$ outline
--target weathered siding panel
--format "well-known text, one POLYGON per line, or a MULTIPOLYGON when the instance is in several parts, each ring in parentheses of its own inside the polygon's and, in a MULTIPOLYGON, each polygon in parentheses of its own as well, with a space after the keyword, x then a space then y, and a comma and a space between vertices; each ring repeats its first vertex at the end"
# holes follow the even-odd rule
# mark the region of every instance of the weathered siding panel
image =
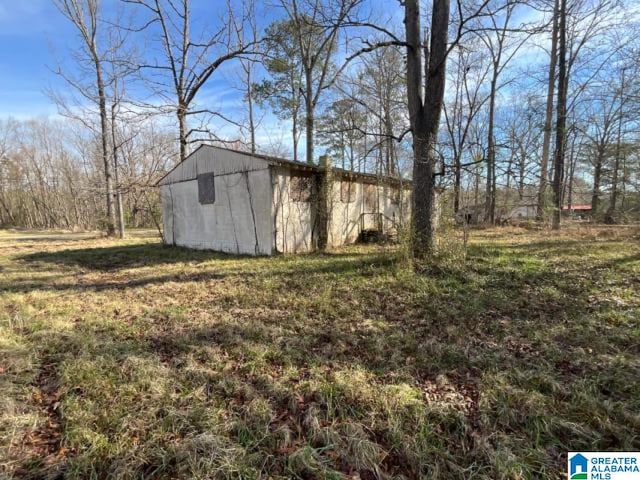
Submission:
POLYGON ((291 173, 289 168, 273 167, 272 174, 273 195, 272 210, 274 230, 273 235, 275 250, 281 253, 294 253, 309 252, 314 249, 314 224, 316 217, 316 206, 314 202, 295 202, 290 199, 291 173))
POLYGON ((272 254, 271 191, 269 171, 264 169, 238 173, 215 175, 215 203, 208 205, 201 205, 198 200, 197 180, 185 181, 160 187, 163 205, 165 236, 168 243, 191 248, 216 250, 230 253, 249 254, 272 254))
POLYGON ((164 244, 171 245, 175 244, 174 239, 173 221, 174 217, 173 200, 171 189, 171 185, 160 186, 160 197, 163 216, 163 230, 164 244))
POLYGON ((384 232, 389 233, 396 234, 399 227, 404 227, 408 226, 410 218, 410 204, 411 194, 410 190, 403 188, 387 186, 378 186, 379 196, 379 204, 380 212, 384 214, 382 219, 384 232))
POLYGON ((337 178, 333 182, 331 205, 331 224, 329 230, 329 246, 334 247, 354 243, 357 239, 363 227, 367 229, 376 229, 378 225, 378 214, 382 214, 383 232, 395 234, 399 225, 405 225, 409 218, 409 204, 410 192, 404 188, 401 205, 399 193, 399 188, 395 187, 369 184, 354 180, 351 185, 355 192, 351 202, 345 203, 346 197, 341 194, 341 180, 337 178))
POLYGON ((356 242, 361 229, 361 215, 364 211, 363 192, 363 184, 359 182, 351 182, 352 193, 350 202, 344 202, 348 198, 341 195, 342 183, 340 179, 335 179, 333 183, 332 194, 330 209, 331 213, 330 215, 331 221, 329 231, 329 238, 328 243, 330 247, 335 247, 356 242))
POLYGON ((505 215, 505 220, 509 219, 514 220, 531 219, 536 217, 537 211, 537 206, 533 205, 521 205, 515 207, 510 211, 508 215, 505 215))

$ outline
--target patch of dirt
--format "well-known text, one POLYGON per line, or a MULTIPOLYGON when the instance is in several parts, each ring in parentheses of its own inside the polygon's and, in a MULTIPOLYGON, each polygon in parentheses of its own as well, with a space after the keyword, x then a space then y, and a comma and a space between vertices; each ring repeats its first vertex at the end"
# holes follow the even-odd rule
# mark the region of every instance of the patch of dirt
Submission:
POLYGON ((510 336, 504 339, 503 343, 506 349, 516 358, 520 359, 532 357, 540 357, 540 352, 536 349, 534 345, 519 338, 513 337, 510 336))
POLYGON ((163 336, 159 337, 151 337, 149 341, 154 351, 159 358, 162 364, 166 366, 172 366, 174 359, 180 355, 186 352, 186 348, 176 339, 177 337, 173 338, 168 336, 163 336))
POLYGON ((425 380, 421 386, 426 404, 438 404, 456 409, 465 414, 472 425, 477 424, 478 412, 479 391, 477 385, 467 380, 461 379, 457 379, 451 380, 440 374, 435 380, 425 380))
POLYGON ((32 399, 40 411, 43 419, 36 428, 27 432, 21 442, 21 447, 25 452, 24 458, 28 458, 14 472, 15 478, 45 478, 51 480, 63 478, 66 458, 71 452, 63 448, 61 443, 62 433, 62 420, 60 410, 60 393, 57 373, 58 363, 50 357, 44 357, 41 369, 34 382, 35 391, 32 399))
POLYGON ((565 359, 555 362, 555 369, 566 377, 572 377, 581 376, 583 373, 583 368, 582 368, 574 362, 565 359))

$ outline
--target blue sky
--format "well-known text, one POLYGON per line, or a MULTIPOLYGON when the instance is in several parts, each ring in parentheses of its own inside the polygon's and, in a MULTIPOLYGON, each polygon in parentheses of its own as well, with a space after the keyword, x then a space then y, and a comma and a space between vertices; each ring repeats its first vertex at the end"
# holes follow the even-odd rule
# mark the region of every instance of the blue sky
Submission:
MULTIPOLYGON (((63 92, 69 88, 51 71, 62 61, 66 67, 73 67, 73 60, 68 58, 68 51, 74 48, 77 42, 76 33, 68 21, 59 13, 50 0, 0 0, 0 117, 11 117, 22 119, 40 116, 56 116, 57 108, 44 91, 49 88, 63 92)), ((212 109, 221 111, 239 121, 244 111, 241 93, 232 84, 236 77, 237 62, 230 62, 214 74, 198 96, 198 103, 212 109)), ((289 126, 280 122, 269 112, 261 112, 262 121, 258 134, 258 144, 266 148, 271 143, 289 143, 289 126)), ((198 25, 203 26, 215 21, 213 16, 219 14, 213 6, 218 0, 192 0, 192 16, 198 25)), ((266 0, 259 3, 262 11, 257 16, 263 24, 268 23, 277 15, 276 9, 267 7, 270 2, 266 0)), ((217 121, 215 127, 218 134, 228 138, 237 138, 237 127, 217 121)), ((530 61, 532 56, 541 53, 537 47, 521 51, 519 58, 530 61)), ((111 10, 121 5, 119 0, 103 0, 103 6, 111 10)), ((396 3, 392 2, 397 11, 397 20, 400 27, 402 9, 396 3)), ((386 15, 379 10, 378 15, 386 15)))
MULTIPOLYGON (((68 53, 78 45, 77 35, 72 25, 63 17, 50 0, 0 0, 0 118, 26 119, 36 117, 55 117, 58 113, 57 107, 45 91, 51 90, 64 93, 69 91, 69 87, 52 71, 61 63, 65 69, 73 68, 73 60, 68 53)), ((244 114, 242 95, 237 88, 238 67, 237 62, 229 62, 214 74, 198 95, 196 103, 222 112, 238 121, 244 114)), ((288 133, 289 128, 268 112, 260 112, 261 122, 257 141, 265 146, 283 141, 289 145, 288 133)), ((215 2, 222 0, 192 0, 191 8, 194 25, 192 32, 196 34, 198 28, 216 22, 216 17, 224 10, 215 8, 215 2)), ((212 126, 221 137, 238 138, 237 127, 218 121, 212 126)), ((269 23, 274 17, 274 9, 268 9, 265 2, 259 2, 265 11, 259 12, 259 22, 269 23)), ((119 0, 102 0, 109 14, 122 6, 119 0)))
MULTIPOLYGON (((57 114, 57 109, 44 91, 49 88, 58 89, 66 89, 64 83, 52 72, 60 61, 67 67, 72 66, 73 62, 66 59, 70 48, 74 48, 77 38, 72 26, 57 10, 50 0, 0 0, 0 117, 12 116, 18 118, 57 114)), ((229 96, 238 97, 229 87, 228 81, 233 75, 228 68, 226 74, 214 76, 202 93, 203 97, 215 94, 219 102, 229 103, 229 96)), ((103 0, 105 7, 112 9, 119 4, 116 0, 103 0)), ((194 18, 199 12, 202 0, 196 0, 192 9, 194 18)))
POLYGON ((54 49, 59 52, 61 46, 73 41, 73 34, 70 28, 60 16, 49 0, 0 0, 0 117, 12 116, 18 118, 26 118, 35 116, 56 114, 56 108, 42 91, 49 86, 56 86, 57 80, 48 67, 54 68, 55 64, 54 49))
MULTIPOLYGON (((69 61, 64 62, 70 48, 76 45, 76 36, 72 26, 57 10, 50 0, 0 0, 0 117, 12 116, 20 118, 56 114, 56 109, 43 90, 50 88, 65 88, 64 83, 51 72, 61 59, 67 67, 73 64, 69 61)), ((225 68, 226 72, 221 75, 215 75, 202 93, 204 97, 214 93, 219 96, 224 93, 224 98, 220 101, 229 102, 229 96, 236 96, 229 91, 229 80, 233 75, 230 68, 225 68)), ((203 24, 216 20, 211 16, 219 14, 211 5, 220 0, 192 0, 192 17, 203 24)), ((261 10, 258 14, 259 21, 266 24, 275 17, 277 9, 269 8, 268 1, 258 2, 261 10)), ((103 0, 103 6, 112 11, 121 4, 118 0, 103 0)))

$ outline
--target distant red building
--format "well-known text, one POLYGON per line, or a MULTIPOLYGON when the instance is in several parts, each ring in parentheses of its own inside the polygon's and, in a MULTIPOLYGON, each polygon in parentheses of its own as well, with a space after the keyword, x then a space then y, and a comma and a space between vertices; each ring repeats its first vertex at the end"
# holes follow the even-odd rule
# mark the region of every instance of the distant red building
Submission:
POLYGON ((568 211, 586 212, 584 213, 591 212, 592 208, 591 204, 576 204, 574 205, 569 206, 567 205, 563 206, 563 210, 568 211))

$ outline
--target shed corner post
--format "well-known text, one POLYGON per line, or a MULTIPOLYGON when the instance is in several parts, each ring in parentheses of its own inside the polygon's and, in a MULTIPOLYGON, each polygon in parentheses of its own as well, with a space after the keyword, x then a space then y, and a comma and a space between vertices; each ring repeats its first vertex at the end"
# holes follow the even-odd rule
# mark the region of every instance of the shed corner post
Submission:
POLYGON ((280 201, 279 197, 280 193, 279 185, 277 184, 278 178, 274 169, 274 165, 270 165, 269 168, 271 202, 271 226, 272 230, 271 235, 271 254, 279 253, 278 246, 278 215, 280 207, 280 201))

